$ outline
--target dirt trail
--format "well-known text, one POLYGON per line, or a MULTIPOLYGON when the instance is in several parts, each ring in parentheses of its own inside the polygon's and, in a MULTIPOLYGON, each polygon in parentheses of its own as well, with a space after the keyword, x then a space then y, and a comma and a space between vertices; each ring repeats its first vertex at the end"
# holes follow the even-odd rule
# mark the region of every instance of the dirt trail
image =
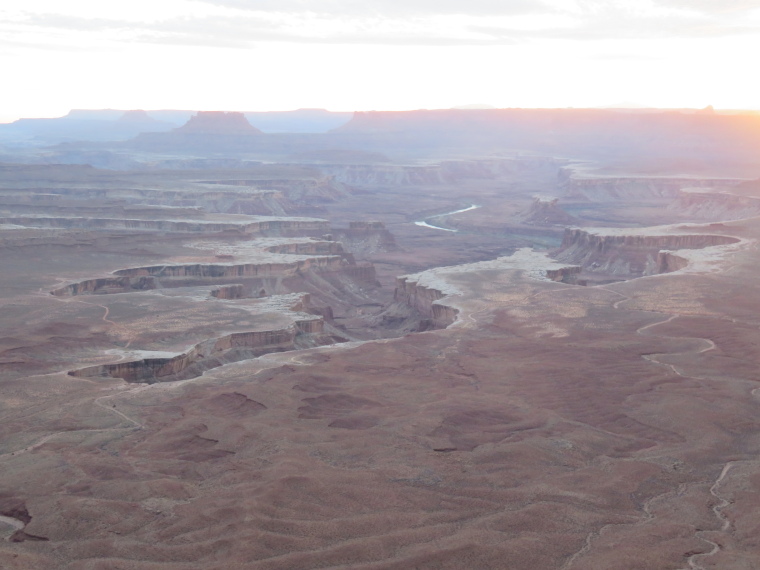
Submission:
POLYGON ((701 531, 696 533, 697 537, 712 546, 711 550, 706 553, 700 553, 690 556, 688 560, 688 566, 690 570, 705 570, 704 566, 697 562, 697 559, 705 559, 713 556, 721 550, 720 544, 703 536, 707 533, 712 532, 726 532, 730 527, 730 521, 723 515, 722 511, 730 502, 719 495, 718 490, 721 483, 736 462, 730 461, 724 466, 719 476, 710 488, 710 494, 720 501, 712 509, 715 516, 721 523, 721 527, 719 531, 701 531))

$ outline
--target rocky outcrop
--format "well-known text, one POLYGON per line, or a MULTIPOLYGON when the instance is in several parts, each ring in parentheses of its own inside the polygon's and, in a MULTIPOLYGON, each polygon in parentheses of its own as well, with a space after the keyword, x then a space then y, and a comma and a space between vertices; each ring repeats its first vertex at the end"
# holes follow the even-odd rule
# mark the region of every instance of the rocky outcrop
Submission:
POLYGON ((27 227, 62 228, 111 229, 143 230, 169 232, 208 233, 233 232, 245 234, 276 235, 295 233, 322 233, 329 230, 329 222, 323 220, 300 218, 270 218, 254 221, 229 222, 208 220, 157 220, 110 218, 56 217, 31 216, 29 217, 14 217, 0 218, 0 224, 12 224, 27 227))
POLYGON ((562 244, 554 253, 554 257, 560 261, 581 265, 584 270, 626 277, 633 277, 660 273, 663 266, 659 260, 659 253, 663 250, 698 249, 714 246, 738 243, 739 239, 734 237, 714 234, 682 233, 668 233, 656 234, 654 229, 649 233, 633 230, 587 230, 569 227, 565 232, 562 244))
POLYGON ((256 263, 234 264, 189 264, 161 265, 132 268, 114 271, 113 275, 138 277, 143 276, 153 276, 161 278, 181 278, 206 279, 240 277, 283 276, 289 276, 294 275, 298 272, 314 269, 339 270, 344 267, 344 259, 340 256, 323 256, 287 263, 256 263))
POLYGON ((291 326, 281 329, 235 333, 200 343, 185 353, 170 357, 148 358, 126 362, 88 367, 68 372, 70 376, 81 377, 102 377, 119 378, 131 383, 153 383, 186 379, 198 376, 207 370, 232 362, 253 358, 269 353, 296 349, 300 347, 315 346, 334 343, 336 338, 324 334, 324 322, 320 317, 296 320, 291 326))
POLYGON ((372 186, 401 186, 440 185, 451 181, 438 165, 423 166, 373 165, 352 165, 342 167, 336 170, 336 178, 341 182, 353 185, 372 186))
POLYGON ((689 260, 670 251, 659 251, 657 259, 657 273, 667 273, 677 271, 683 269, 688 266, 689 260))
POLYGON ((88 294, 97 294, 120 293, 132 291, 140 291, 156 289, 156 282, 154 277, 148 276, 123 276, 121 277, 110 277, 86 280, 81 282, 71 284, 55 289, 50 292, 53 296, 64 297, 88 294))
POLYGON ((283 178, 231 179, 204 181, 203 184, 245 187, 250 190, 261 191, 273 191, 278 192, 293 204, 334 202, 351 194, 351 188, 343 182, 330 175, 316 176, 315 172, 309 171, 315 177, 293 178, 283 178))
MULTIPOLYGON (((95 199, 99 204, 110 203, 112 212, 115 199, 127 204, 138 204, 142 206, 167 206, 173 208, 191 208, 213 213, 282 216, 315 210, 321 204, 336 201, 350 194, 352 190, 346 184, 312 170, 299 171, 297 167, 289 167, 289 173, 297 177, 289 178, 271 178, 231 179, 199 181, 182 190, 170 189, 123 188, 117 190, 92 187, 88 188, 42 188, 37 190, 43 193, 40 198, 25 198, 15 190, 16 196, 2 196, 4 192, 0 189, 3 203, 27 201, 48 202, 66 200, 66 208, 85 208, 74 215, 82 218, 82 212, 89 212, 95 199)), ((101 208, 94 210, 94 217, 102 217, 105 212, 101 208)), ((198 211, 190 212, 189 219, 198 216, 198 211)), ((175 216, 179 217, 179 212, 174 211, 175 216)), ((193 165, 183 165, 189 169, 193 165)))
POLYGON ((357 255, 364 255, 381 252, 387 252, 394 251, 398 249, 394 236, 388 231, 383 223, 379 221, 359 221, 355 222, 350 222, 348 229, 337 228, 333 230, 332 236, 343 244, 346 249, 357 255))
POLYGON ((679 197, 683 188, 712 188, 716 186, 731 186, 739 183, 739 179, 706 179, 653 177, 587 178, 572 176, 572 169, 565 169, 560 177, 562 189, 566 198, 577 200, 586 200, 594 202, 610 202, 619 201, 634 202, 644 200, 672 200, 679 197))
POLYGON ((586 284, 577 278, 582 271, 584 269, 580 266, 569 266, 556 269, 546 269, 546 278, 552 281, 573 284, 586 284))
POLYGON ((558 163, 555 159, 540 157, 514 158, 475 160, 447 160, 436 164, 416 165, 373 164, 351 165, 325 165, 320 168, 334 175, 338 181, 353 185, 366 186, 434 186, 455 183, 464 179, 495 179, 499 177, 529 170, 542 170, 558 171, 558 163))
POLYGON ((458 309, 439 302, 447 295, 439 289, 422 285, 412 276, 397 277, 394 298, 397 302, 404 303, 412 308, 429 321, 429 327, 422 326, 422 328, 445 328, 454 323, 457 317, 458 309))
POLYGON ((526 224, 535 225, 569 225, 577 222, 577 219, 572 216, 562 209, 558 204, 558 198, 549 198, 535 197, 530 207, 526 211, 521 214, 522 222, 526 224))
POLYGON ((684 219, 696 221, 726 221, 744 219, 760 215, 760 199, 752 196, 742 196, 721 192, 710 192, 706 189, 702 191, 693 189, 680 191, 677 199, 667 207, 669 211, 684 219))
POLYGON ((288 291, 287 282, 300 283, 304 277, 320 275, 324 278, 331 275, 340 277, 339 281, 344 282, 346 277, 353 284, 378 285, 375 268, 371 263, 355 263, 350 253, 337 255, 318 256, 291 262, 267 263, 168 264, 121 269, 113 272, 113 277, 94 278, 56 288, 50 292, 56 296, 70 296, 88 294, 122 293, 160 288, 199 285, 228 280, 233 282, 211 289, 210 296, 221 299, 230 299, 267 296, 288 291))
POLYGON ((381 284, 377 281, 376 270, 373 264, 367 263, 359 263, 361 264, 347 265, 342 268, 342 272, 353 280, 357 282, 379 286, 381 284))
POLYGON ((302 242, 294 242, 274 245, 265 247, 264 250, 272 253, 285 254, 310 255, 336 255, 345 254, 342 244, 338 241, 322 240, 324 241, 313 240, 302 242))
POLYGON ((241 284, 231 284, 218 287, 211 290, 210 295, 215 298, 226 300, 231 300, 243 298, 245 297, 245 287, 241 284))

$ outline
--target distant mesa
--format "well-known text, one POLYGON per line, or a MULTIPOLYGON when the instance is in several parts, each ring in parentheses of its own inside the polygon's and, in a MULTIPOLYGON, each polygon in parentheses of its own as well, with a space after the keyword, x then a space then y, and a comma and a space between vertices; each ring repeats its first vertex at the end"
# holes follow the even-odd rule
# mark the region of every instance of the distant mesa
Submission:
POLYGON ((490 109, 494 109, 498 108, 490 104, 480 103, 472 103, 470 104, 460 105, 452 107, 452 109, 465 110, 490 109))
POLYGON ((119 121, 126 122, 158 122, 153 118, 144 110, 127 110, 119 119, 119 121))
POLYGON ((227 135, 250 135, 261 134, 260 130, 252 126, 242 112, 199 111, 196 115, 192 116, 186 124, 171 131, 180 134, 204 134, 227 135))

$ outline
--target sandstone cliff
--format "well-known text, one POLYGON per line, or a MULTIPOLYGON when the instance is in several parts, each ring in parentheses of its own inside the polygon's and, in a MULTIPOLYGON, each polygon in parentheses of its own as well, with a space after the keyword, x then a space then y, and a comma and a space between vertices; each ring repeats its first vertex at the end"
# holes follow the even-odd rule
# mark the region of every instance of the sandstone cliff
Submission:
POLYGON ((342 256, 322 256, 289 263, 255 263, 233 264, 189 264, 161 265, 132 268, 114 271, 113 275, 134 277, 151 276, 163 278, 181 278, 185 277, 206 279, 214 278, 277 276, 286 276, 293 275, 299 272, 314 269, 341 270, 346 263, 342 256))
POLYGON ((394 236, 388 231, 382 222, 372 221, 367 222, 350 222, 348 229, 341 228, 333 229, 333 237, 343 243, 346 249, 351 252, 358 255, 365 255, 380 252, 387 252, 394 251, 398 249, 394 236))
POLYGON ((87 294, 110 293, 120 293, 132 291, 138 291, 156 289, 156 282, 154 278, 150 276, 123 276, 121 277, 111 277, 91 279, 57 288, 50 292, 52 295, 61 297, 87 294))
POLYGON ((672 200, 679 197, 683 188, 711 188, 718 185, 727 186, 738 184, 739 180, 727 179, 707 179, 652 177, 586 178, 572 175, 572 170, 566 169, 560 179, 560 187, 568 199, 580 199, 595 202, 604 202, 621 201, 634 202, 642 200, 672 200))
POLYGON ((296 320, 291 326, 281 329, 234 333, 199 343, 185 353, 170 357, 147 358, 126 362, 88 367, 69 372, 70 375, 80 377, 103 377, 120 378, 128 382, 151 383, 180 380, 195 377, 210 369, 232 362, 253 358, 267 353, 297 349, 300 346, 314 346, 334 343, 336 338, 323 334, 324 320, 318 316, 296 320))
POLYGON ((700 249, 713 246, 739 243, 739 239, 734 237, 714 234, 684 233, 668 233, 656 234, 657 228, 644 230, 587 230, 569 227, 565 232, 562 244, 554 253, 554 257, 560 261, 581 265, 585 270, 625 277, 632 277, 659 273, 670 265, 661 261, 659 255, 662 250, 700 249))
POLYGON ((382 164, 342 165, 325 165, 320 168, 333 175, 338 181, 353 185, 368 186, 431 186, 452 184, 465 179, 495 179, 499 177, 527 171, 558 172, 560 162, 553 158, 535 157, 514 157, 510 158, 467 160, 445 160, 436 164, 414 165, 382 164))
POLYGON ((229 300, 244 298, 245 296, 245 287, 241 284, 232 284, 228 285, 220 286, 211 290, 210 295, 215 298, 229 300))
POLYGON ((204 233, 233 232, 251 234, 273 235, 295 233, 313 233, 329 231, 329 222, 322 220, 302 218, 267 218, 258 220, 229 222, 208 220, 163 220, 104 218, 63 217, 30 216, 28 217, 10 217, 0 218, 0 224, 12 224, 26 227, 57 228, 119 229, 173 232, 197 232, 204 233))
POLYGON ((679 192, 677 199, 668 206, 668 210, 683 219, 698 221, 725 221, 743 219, 760 215, 760 199, 753 196, 741 196, 729 193, 689 188, 679 192))
POLYGON ((558 198, 551 198, 535 197, 530 207, 525 211, 521 213, 520 217, 523 223, 533 225, 569 225, 577 222, 577 219, 562 209, 558 204, 558 198))
POLYGON ((455 322, 459 311, 455 308, 439 301, 448 295, 441 290, 421 284, 412 276, 397 277, 394 299, 411 307, 429 322, 429 326, 424 325, 420 328, 445 328, 455 322))

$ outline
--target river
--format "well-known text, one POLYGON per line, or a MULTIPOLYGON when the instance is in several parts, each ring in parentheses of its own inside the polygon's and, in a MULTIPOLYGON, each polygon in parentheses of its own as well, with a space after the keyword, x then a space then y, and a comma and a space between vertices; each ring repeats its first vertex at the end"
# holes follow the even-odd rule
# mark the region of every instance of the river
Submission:
POLYGON ((418 226, 445 231, 452 232, 459 232, 455 229, 446 228, 430 224, 426 220, 433 220, 439 218, 465 212, 476 209, 482 207, 478 205, 469 205, 471 206, 462 209, 429 217, 424 220, 413 222, 418 226))

